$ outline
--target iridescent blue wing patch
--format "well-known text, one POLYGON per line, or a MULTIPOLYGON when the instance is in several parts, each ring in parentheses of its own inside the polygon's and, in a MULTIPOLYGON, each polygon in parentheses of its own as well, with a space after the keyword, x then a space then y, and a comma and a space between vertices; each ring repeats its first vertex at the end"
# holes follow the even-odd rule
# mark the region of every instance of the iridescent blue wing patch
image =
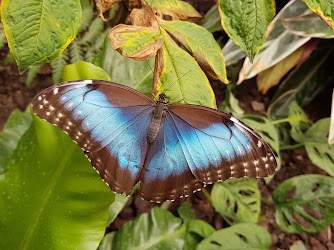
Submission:
POLYGON ((179 131, 168 113, 166 118, 162 120, 162 121, 159 133, 155 141, 149 148, 144 167, 140 179, 140 184, 139 193, 144 199, 156 202, 161 202, 167 200, 173 200, 189 196, 194 192, 202 189, 203 185, 192 173, 187 161, 186 156, 182 148, 179 131))
POLYGON ((273 174, 277 166, 276 160, 272 151, 266 142, 255 131, 245 124, 233 117, 223 112, 200 106, 183 104, 168 105, 168 112, 173 121, 178 132, 178 138, 187 163, 192 172, 197 179, 206 184, 225 180, 229 178, 252 177, 265 177, 273 174))

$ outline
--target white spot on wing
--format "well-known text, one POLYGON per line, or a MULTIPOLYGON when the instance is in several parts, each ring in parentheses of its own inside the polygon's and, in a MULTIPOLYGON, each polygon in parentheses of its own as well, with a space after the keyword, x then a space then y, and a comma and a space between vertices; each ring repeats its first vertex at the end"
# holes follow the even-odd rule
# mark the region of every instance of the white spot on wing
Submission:
POLYGON ((39 95, 37 99, 40 101, 42 100, 42 97, 40 96, 39 95))
POLYGON ((53 90, 53 94, 56 95, 58 93, 59 89, 60 88, 56 88, 53 90))
POLYGON ((262 146, 262 142, 259 140, 258 139, 257 146, 260 148, 262 146))

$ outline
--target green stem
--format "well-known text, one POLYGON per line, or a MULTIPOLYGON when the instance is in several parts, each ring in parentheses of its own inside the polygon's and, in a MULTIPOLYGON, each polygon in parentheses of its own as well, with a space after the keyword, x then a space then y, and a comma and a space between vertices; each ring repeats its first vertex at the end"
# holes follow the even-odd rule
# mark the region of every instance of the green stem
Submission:
POLYGON ((272 120, 272 124, 277 124, 282 123, 289 122, 289 118, 282 118, 284 119, 280 119, 273 121, 272 120))
POLYGON ((204 187, 202 190, 202 191, 208 200, 211 202, 211 196, 210 195, 204 187))
POLYGON ((304 143, 298 143, 300 144, 290 145, 282 146, 278 149, 282 150, 286 150, 295 149, 301 147, 305 145, 304 143))
POLYGON ((269 206, 275 206, 275 203, 268 200, 262 197, 261 198, 261 202, 269 206))

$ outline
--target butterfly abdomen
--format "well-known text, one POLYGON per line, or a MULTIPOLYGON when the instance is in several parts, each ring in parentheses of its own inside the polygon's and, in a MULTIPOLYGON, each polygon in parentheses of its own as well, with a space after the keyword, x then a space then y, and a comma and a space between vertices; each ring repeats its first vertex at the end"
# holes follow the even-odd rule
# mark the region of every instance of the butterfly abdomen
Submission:
POLYGON ((165 107, 166 107, 165 103, 159 102, 158 101, 153 112, 152 118, 148 129, 148 140, 149 144, 152 144, 155 140, 160 130, 161 123, 162 119, 165 115, 165 107))

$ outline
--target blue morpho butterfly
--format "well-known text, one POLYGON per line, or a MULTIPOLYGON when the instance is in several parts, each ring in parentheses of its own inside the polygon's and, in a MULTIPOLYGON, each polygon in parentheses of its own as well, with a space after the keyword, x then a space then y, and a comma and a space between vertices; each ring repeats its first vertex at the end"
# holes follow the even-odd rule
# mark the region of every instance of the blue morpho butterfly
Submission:
POLYGON ((273 174, 277 166, 275 157, 271 149, 258 133, 242 122, 226 113, 206 107, 188 104, 168 104, 165 93, 159 94, 159 100, 155 101, 141 93, 129 87, 115 83, 99 80, 79 80, 55 85, 41 92, 33 101, 33 110, 37 116, 57 126, 65 132, 84 150, 92 165, 114 192, 130 194, 135 184, 140 181, 139 193, 143 199, 155 202, 159 202, 186 197, 202 188, 207 184, 232 178, 247 177, 265 177, 273 174))

